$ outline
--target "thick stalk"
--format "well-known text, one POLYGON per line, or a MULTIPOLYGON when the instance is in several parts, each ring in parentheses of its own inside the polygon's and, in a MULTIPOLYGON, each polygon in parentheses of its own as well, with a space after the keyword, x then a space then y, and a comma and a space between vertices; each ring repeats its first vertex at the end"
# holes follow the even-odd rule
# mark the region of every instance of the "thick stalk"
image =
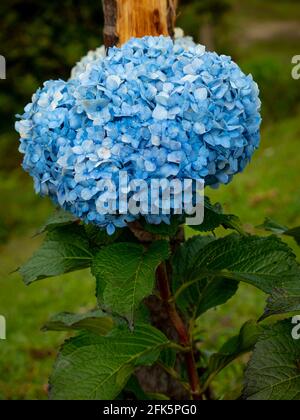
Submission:
POLYGON ((105 20, 104 33, 104 40, 106 48, 116 45, 121 45, 126 42, 132 37, 155 36, 164 35, 173 37, 176 17, 176 12, 177 0, 102 0, 105 20))
POLYGON ((200 383, 194 356, 192 339, 191 338, 187 327, 178 312, 175 304, 172 298, 169 275, 166 263, 162 263, 158 268, 157 273, 158 288, 163 302, 170 319, 178 335, 179 341, 182 346, 190 349, 186 352, 184 356, 192 394, 193 400, 201 400, 201 394, 200 383))

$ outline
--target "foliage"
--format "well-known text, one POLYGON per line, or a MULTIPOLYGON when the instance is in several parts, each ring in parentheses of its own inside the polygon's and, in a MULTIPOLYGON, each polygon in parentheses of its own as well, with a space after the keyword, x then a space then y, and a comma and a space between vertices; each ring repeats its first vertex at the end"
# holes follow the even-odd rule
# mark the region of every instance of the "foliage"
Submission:
POLYGON ((259 227, 268 231, 274 232, 274 233, 279 235, 283 235, 294 238, 294 239, 299 246, 300 244, 300 229, 299 227, 291 229, 278 223, 270 218, 266 218, 263 224, 259 227))
MULTIPOLYGON (((291 336, 293 326, 288 316, 300 308, 300 267, 291 249, 276 235, 261 237, 245 234, 237 217, 225 214, 220 205, 214 205, 206 198, 207 215, 204 221, 205 233, 173 246, 178 233, 161 240, 164 235, 154 235, 152 243, 138 243, 135 235, 124 237, 117 235, 113 239, 106 234, 107 242, 103 239, 95 247, 95 230, 87 229, 76 220, 69 219, 67 214, 55 214, 42 229, 47 234, 41 248, 20 271, 26 283, 89 266, 96 279, 96 293, 98 300, 98 308, 91 312, 78 314, 62 313, 54 317, 45 325, 44 330, 80 332, 62 345, 50 380, 50 399, 107 399, 122 398, 122 390, 131 389, 139 383, 136 374, 139 366, 161 366, 171 375, 170 380, 177 382, 195 399, 211 399, 213 380, 230 364, 243 355, 253 352, 252 358, 246 372, 243 399, 299 399, 299 371, 300 346, 291 336), (186 326, 197 323, 208 309, 222 305, 235 295, 241 282, 245 282, 263 291, 268 297, 265 314, 257 313, 257 321, 250 321, 242 326, 239 335, 232 337, 218 352, 205 356, 198 341, 196 330, 188 330, 186 326), (160 295, 165 312, 178 334, 178 339, 169 337, 151 324, 146 314, 149 309, 146 298, 152 295, 160 295), (180 366, 174 365, 174 354, 184 353, 189 375, 184 373, 185 365, 180 366), (211 232, 223 224, 230 232, 224 237, 218 238, 211 232), (271 321, 276 313, 287 319, 276 324, 271 321), (50 272, 45 262, 48 258, 51 268, 50 272), (267 324, 261 321, 267 317, 271 318, 267 324), (41 271, 41 254, 44 270, 41 271), (54 240, 55 246, 49 246, 54 240)), ((264 226, 280 235, 287 232, 278 222, 268 220, 264 226)), ((140 399, 148 398, 141 383, 140 399)))
POLYGON ((37 280, 88 267, 92 260, 93 255, 89 247, 89 241, 82 226, 74 225, 76 226, 65 226, 51 230, 47 235, 45 242, 42 246, 33 256, 20 270, 26 284, 29 284, 37 280))
POLYGON ((105 310, 116 314, 127 319, 131 327, 135 319, 136 310, 137 310, 144 298, 148 297, 154 289, 155 275, 156 270, 161 261, 167 260, 169 255, 169 244, 165 241, 156 241, 146 250, 140 244, 123 243, 111 245, 101 249, 94 259, 92 271, 96 278, 97 284, 97 296, 99 303, 105 310))
POLYGON ((300 373, 299 366, 300 342, 293 339, 291 335, 290 321, 282 321, 265 329, 257 342, 253 356, 246 372, 246 383, 243 398, 249 400, 300 400, 300 373))
POLYGON ((114 399, 122 391, 130 377, 139 365, 152 365, 158 358, 162 349, 170 345, 169 341, 162 333, 150 326, 141 324, 136 326, 135 332, 130 332, 123 328, 115 329, 112 334, 106 337, 101 337, 87 333, 78 336, 66 342, 58 358, 52 375, 50 379, 50 398, 56 400, 81 400, 114 399))

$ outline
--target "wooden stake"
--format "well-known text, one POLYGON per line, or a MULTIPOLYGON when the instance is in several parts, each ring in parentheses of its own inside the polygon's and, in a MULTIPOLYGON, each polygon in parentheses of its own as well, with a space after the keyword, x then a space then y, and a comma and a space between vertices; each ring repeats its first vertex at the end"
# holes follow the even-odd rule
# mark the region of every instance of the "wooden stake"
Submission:
POLYGON ((103 0, 103 5, 105 21, 104 34, 104 42, 106 47, 110 47, 114 45, 121 45, 126 42, 133 36, 139 38, 147 35, 152 36, 157 36, 161 35, 173 37, 176 17, 176 12, 177 0, 103 0))

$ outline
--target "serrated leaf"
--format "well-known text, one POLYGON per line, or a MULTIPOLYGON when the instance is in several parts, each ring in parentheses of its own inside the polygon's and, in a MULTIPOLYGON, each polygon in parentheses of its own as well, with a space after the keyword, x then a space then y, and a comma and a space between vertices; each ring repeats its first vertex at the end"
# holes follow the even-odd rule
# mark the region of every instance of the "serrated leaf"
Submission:
MULTIPOLYGON (((226 303, 237 291, 238 285, 237 281, 222 278, 208 277, 200 279, 196 282, 190 285, 177 299, 177 304, 183 313, 197 317, 204 313, 210 309, 226 303)), ((200 254, 205 247, 216 240, 213 236, 195 236, 190 239, 179 247, 172 260, 173 270, 173 289, 176 291, 190 280, 189 274, 193 269, 197 263, 200 254)))
POLYGON ((209 358, 207 370, 202 380, 205 384, 204 387, 207 387, 217 374, 220 372, 232 362, 236 359, 245 354, 252 351, 259 338, 263 331, 263 328, 253 321, 248 321, 241 329, 239 335, 236 336, 227 341, 223 347, 221 348, 219 352, 214 354, 209 358))
POLYGON ((111 400, 118 396, 137 367, 143 365, 152 365, 157 360, 162 349, 170 344, 168 339, 158 330, 148 325, 137 325, 134 332, 130 332, 126 329, 115 330, 110 336, 102 337, 92 334, 85 334, 67 341, 64 345, 59 355, 50 379, 50 399, 55 400, 111 400))
POLYGON ((171 219, 170 224, 162 223, 158 225, 150 224, 145 221, 145 219, 141 219, 141 225, 145 231, 146 231, 154 235, 156 235, 164 237, 174 237, 178 231, 181 225, 184 224, 184 218, 181 214, 180 216, 172 216, 171 219))
POLYGON ((50 231, 58 227, 69 225, 75 223, 79 221, 74 215, 61 209, 60 209, 50 216, 46 222, 40 229, 38 232, 39 234, 43 233, 47 231, 50 231))
POLYGON ((254 236, 241 236, 234 234, 214 241, 200 250, 194 259, 195 263, 191 269, 187 270, 185 278, 187 287, 198 281, 202 282, 204 278, 210 277, 215 279, 224 278, 237 281, 242 281, 252 285, 270 295, 270 296, 264 317, 277 314, 300 310, 300 269, 295 256, 290 248, 283 242, 275 236, 265 238, 254 236))
POLYGON ((86 224, 84 226, 86 234, 91 244, 92 245, 99 248, 113 243, 118 239, 123 232, 122 228, 117 230, 116 231, 113 235, 108 235, 106 231, 106 229, 104 229, 92 224, 86 224))
POLYGON ((263 229, 269 232, 272 232, 278 234, 282 234, 289 229, 285 226, 278 223, 272 219, 270 218, 266 218, 263 224, 256 227, 259 229, 263 229))
POLYGON ((153 292, 154 286, 156 269, 160 263, 168 258, 169 254, 169 244, 165 241, 154 242, 147 250, 140 244, 124 243, 115 244, 102 249, 94 258, 92 271, 97 280, 97 296, 101 304, 104 308, 128 319, 129 323, 132 325, 135 315, 137 309, 142 300, 153 292))
POLYGON ((85 234, 83 226, 71 226, 65 226, 51 230, 48 234, 43 244, 28 261, 20 268, 19 272, 23 276, 24 282, 28 285, 35 281, 50 277, 56 276, 73 271, 88 268, 91 264, 93 256, 89 247, 89 242, 85 234))
POLYGON ((246 371, 245 382, 246 382, 244 391, 243 398, 249 400, 300 400, 300 341, 292 339, 292 324, 288 319, 266 328, 255 347, 254 353, 246 371))
POLYGON ((295 240, 298 245, 300 245, 300 227, 298 227, 290 229, 287 227, 278 223, 270 218, 266 218, 263 224, 257 227, 271 232, 272 232, 276 234, 283 235, 291 237, 295 240))
POLYGON ((198 226, 192 226, 192 230, 193 229, 200 232, 206 232, 213 231, 219 227, 223 227, 226 229, 231 229, 236 231, 241 234, 245 234, 244 230, 241 224, 240 219, 236 216, 231 214, 227 214, 223 213, 222 206, 218 203, 213 205, 208 197, 205 197, 204 220, 202 224, 198 226))
POLYGON ((267 307, 264 314, 261 319, 262 321, 269 316, 274 315, 287 314, 285 313, 298 312, 300 309, 300 280, 299 273, 297 273, 289 278, 288 278, 282 280, 281 284, 277 285, 271 293, 267 301, 267 307))
POLYGON ((100 310, 96 310, 88 313, 83 314, 61 313, 54 316, 47 322, 43 328, 44 331, 68 331, 77 330, 82 331, 84 330, 93 332, 95 334, 101 335, 105 335, 109 333, 112 329, 114 325, 113 319, 106 314, 100 310))

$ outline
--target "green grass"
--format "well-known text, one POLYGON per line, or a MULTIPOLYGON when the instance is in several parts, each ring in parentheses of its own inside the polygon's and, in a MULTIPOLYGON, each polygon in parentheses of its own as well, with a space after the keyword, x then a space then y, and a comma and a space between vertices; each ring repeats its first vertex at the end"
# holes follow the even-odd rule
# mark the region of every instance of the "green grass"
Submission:
POLYGON ((209 194, 211 197, 221 202, 225 205, 226 210, 239 214, 242 220, 255 226, 263 221, 264 216, 269 216, 292 226, 300 223, 300 194, 299 173, 300 161, 299 150, 300 128, 299 116, 285 120, 265 129, 263 133, 261 147, 254 157, 252 162, 246 169, 244 173, 236 176, 233 183, 209 194))
POLYGON ((1 251, 0 284, 0 313, 6 317, 7 323, 7 341, 0 341, 0 399, 47 399, 47 380, 59 345, 66 335, 59 333, 44 333, 40 330, 50 316, 58 312, 86 310, 93 308, 96 303, 94 296, 94 284, 89 273, 85 271, 67 275, 62 278, 51 279, 26 287, 18 274, 8 274, 29 257, 40 241, 29 237, 25 239, 12 239, 1 251))
POLYGON ((32 179, 21 170, 21 168, 17 168, 9 173, 9 178, 6 172, 0 172, 0 193, 1 197, 0 218, 0 244, 6 240, 12 232, 16 235, 20 235, 28 233, 28 230, 33 230, 44 222, 52 210, 52 206, 49 199, 42 199, 33 193, 32 179))

